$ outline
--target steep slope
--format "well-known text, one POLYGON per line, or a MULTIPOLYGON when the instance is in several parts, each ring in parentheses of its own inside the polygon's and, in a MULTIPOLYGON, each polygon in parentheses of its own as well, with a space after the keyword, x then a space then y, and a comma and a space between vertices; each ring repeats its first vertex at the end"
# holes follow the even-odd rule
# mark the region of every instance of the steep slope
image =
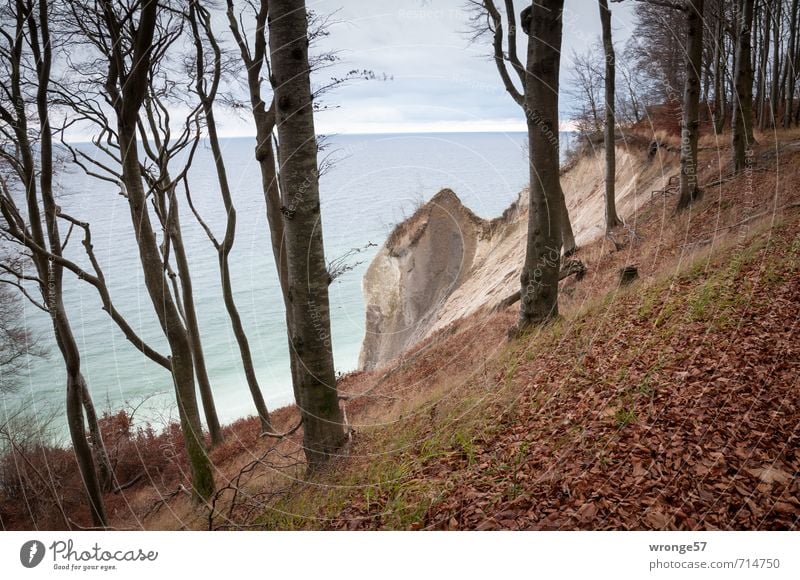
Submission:
MULTIPOLYGON (((397 227, 371 263, 363 279, 363 288, 367 314, 366 333, 360 357, 360 368, 366 370, 381 367, 424 338, 483 307, 495 305, 518 289, 519 272, 523 262, 527 224, 527 191, 523 191, 502 216, 494 220, 483 220, 474 215, 451 190, 443 190, 397 227)), ((589 243, 601 235, 604 210, 603 155, 600 151, 582 158, 563 175, 562 182, 578 246, 589 243)), ((662 150, 655 157, 642 148, 619 148, 618 150, 617 209, 624 220, 634 219, 638 208, 648 201, 653 190, 662 189, 670 176, 677 172, 677 156, 662 150)))
POLYGON ((488 367, 486 383, 480 373, 464 379, 456 396, 441 396, 430 412, 406 415, 377 439, 368 438, 354 452, 347 471, 372 474, 360 479, 365 493, 349 493, 326 526, 348 529, 707 529, 796 529, 800 522, 800 395, 796 365, 800 357, 800 216, 795 209, 776 224, 762 223, 749 239, 699 258, 675 276, 639 283, 546 330, 515 341, 488 367))
POLYGON ((755 172, 718 178, 724 165, 704 171, 705 197, 687 212, 673 214, 675 197, 655 198, 637 213, 636 240, 620 250, 603 238, 583 248, 590 271, 588 280, 563 284, 564 318, 508 343, 504 332, 515 318, 513 308, 492 313, 478 312, 427 338, 388 370, 350 375, 341 382, 343 392, 360 393, 345 403, 357 432, 347 457, 326 474, 271 507, 258 523, 265 528, 400 529, 797 529, 800 524, 800 397, 797 368, 800 349, 800 151, 795 142, 775 151, 758 151, 755 172), (642 280, 620 289, 616 274, 621 264, 639 263, 642 280))

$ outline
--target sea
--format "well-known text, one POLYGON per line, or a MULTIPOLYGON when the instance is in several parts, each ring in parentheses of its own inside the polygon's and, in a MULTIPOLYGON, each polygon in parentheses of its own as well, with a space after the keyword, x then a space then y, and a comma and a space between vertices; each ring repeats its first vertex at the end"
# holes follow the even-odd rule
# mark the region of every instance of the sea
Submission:
MULTIPOLYGON (((339 135, 326 137, 321 155, 325 159, 321 182, 321 207, 326 257, 329 261, 348 255, 349 270, 331 284, 332 345, 337 372, 355 371, 365 330, 365 310, 360 283, 367 266, 392 229, 442 188, 451 188, 472 211, 484 218, 497 217, 529 182, 525 133, 427 133, 423 134, 339 135)), ((222 144, 238 218, 236 241, 231 256, 234 294, 250 341, 260 386, 271 410, 293 402, 283 306, 271 249, 259 169, 254 159, 254 137, 226 138, 222 144)), ((67 272, 65 276, 65 303, 82 355, 82 369, 99 412, 136 409, 136 419, 159 428, 178 417, 170 375, 131 345, 103 310, 95 289, 67 272)), ((83 170, 65 161, 58 171, 57 192, 62 211, 91 225, 95 252, 103 268, 115 305, 148 343, 166 355, 167 347, 144 285, 127 202, 115 184, 87 177, 83 170)), ((255 413, 242 368, 239 353, 222 300, 216 251, 181 197, 181 219, 193 280, 196 307, 208 371, 221 421, 227 423, 255 413)), ((29 358, 15 393, 0 395, 0 420, 18 410, 52 424, 52 432, 65 441, 65 370, 53 338, 48 315, 27 304, 24 309, 25 325, 49 355, 29 358)), ((226 221, 209 144, 201 142, 188 177, 196 209, 219 239, 226 221)), ((65 254, 89 269, 81 243, 81 232, 74 231, 65 254)), ((569 146, 572 134, 561 134, 562 152, 569 146)), ((89 156, 97 155, 91 144, 77 144, 89 156)))

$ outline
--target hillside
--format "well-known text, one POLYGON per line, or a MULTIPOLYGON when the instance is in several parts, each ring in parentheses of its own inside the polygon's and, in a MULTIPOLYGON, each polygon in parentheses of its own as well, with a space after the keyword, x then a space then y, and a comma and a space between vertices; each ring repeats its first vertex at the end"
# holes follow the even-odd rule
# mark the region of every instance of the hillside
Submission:
MULTIPOLYGON (((647 161, 647 146, 630 146, 628 155, 642 164, 630 170, 630 183, 640 184, 623 209, 626 221, 613 242, 605 237, 583 238, 578 256, 588 267, 585 279, 562 282, 560 320, 510 342, 506 333, 517 317, 516 306, 497 311, 497 300, 480 298, 484 281, 469 291, 476 297, 469 309, 432 316, 424 336, 387 367, 343 376, 339 387, 352 438, 333 465, 307 479, 296 412, 291 406, 274 412, 274 428, 290 433, 281 440, 259 437, 258 419, 250 418, 226 427, 226 442, 210 452, 219 489, 210 508, 193 508, 187 490, 188 481, 178 426, 161 433, 134 427, 125 412, 104 419, 104 438, 116 467, 119 489, 105 495, 115 529, 796 529, 799 523, 800 351, 800 137, 796 131, 760 137, 753 170, 732 178, 728 174, 728 152, 709 143, 703 148, 705 197, 685 213, 674 215, 675 196, 653 191, 647 183, 668 181, 674 164, 647 161), (628 286, 619 287, 619 268, 636 264, 641 279, 628 286)), ((25 459, 59 474, 56 490, 67 513, 79 513, 80 484, 67 450, 53 449, 25 459)), ((33 509, 41 528, 64 528, 43 488, 33 502, 0 500, 2 527, 16 528, 33 509)), ((563 176, 584 199, 600 196, 597 159, 587 156, 563 176)), ((449 191, 436 197, 454 213, 461 202, 449 191)), ((490 222, 474 219, 475 234, 495 235, 490 222)), ((394 239, 403 244, 420 233, 406 227, 394 239)), ((469 289, 475 268, 459 282, 459 289, 469 289)), ((458 294, 444 289, 445 305, 458 294)), ((89 524, 70 516, 71 526, 89 524)))
POLYGON ((294 484, 289 495, 267 506, 254 522, 265 528, 413 529, 796 529, 800 512, 798 362, 800 358, 800 193, 796 185, 800 166, 796 135, 780 136, 782 142, 761 146, 754 171, 732 178, 718 175, 726 168, 725 151, 715 173, 708 154, 704 199, 683 215, 673 215, 673 196, 654 196, 627 220, 634 233, 620 250, 604 238, 584 246, 580 254, 590 267, 587 279, 564 282, 563 319, 509 344, 504 337, 516 314, 514 307, 494 314, 483 309, 431 336, 388 370, 347 376, 341 387, 355 398, 346 403, 356 434, 348 455, 310 485, 294 484), (637 263, 642 279, 627 288, 618 288, 618 268, 637 263))

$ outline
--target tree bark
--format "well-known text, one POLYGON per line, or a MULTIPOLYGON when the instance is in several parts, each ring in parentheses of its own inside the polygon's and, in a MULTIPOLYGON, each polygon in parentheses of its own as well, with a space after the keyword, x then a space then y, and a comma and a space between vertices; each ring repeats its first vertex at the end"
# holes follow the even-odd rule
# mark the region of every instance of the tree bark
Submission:
MULTIPOLYGON (((518 28, 514 10, 514 3, 510 0, 504 0, 504 4, 508 23, 506 38, 507 51, 503 50, 504 35, 503 18, 493 0, 483 0, 482 5, 486 15, 491 20, 494 31, 492 39, 493 57, 497 69, 506 90, 511 97, 523 110, 528 118, 528 107, 525 93, 527 89, 526 74, 517 55, 516 41, 518 28), (507 60, 523 84, 521 92, 517 89, 506 65, 507 60)), ((553 210, 558 212, 558 219, 562 236, 561 241, 565 255, 571 255, 577 251, 574 235, 563 191, 561 191, 553 210)), ((530 31, 532 11, 531 7, 527 7, 520 13, 520 26, 526 35, 530 35, 530 31)), ((596 108, 593 102, 592 106, 595 129, 597 126, 597 115, 596 108)), ((558 140, 558 129, 556 128, 555 139, 558 140)))
MULTIPOLYGON (((247 79, 253 118, 256 129, 256 140, 255 157, 261 172, 264 197, 272 250, 281 289, 285 310, 285 317, 287 328, 292 326, 292 310, 290 306, 285 234, 281 208, 283 203, 276 163, 276 156, 273 144, 273 133, 275 126, 274 99, 268 108, 263 99, 261 89, 262 78, 260 73, 267 56, 265 31, 267 27, 268 0, 261 0, 257 7, 252 54, 247 42, 242 35, 239 20, 235 17, 233 0, 227 0, 227 18, 247 71, 247 79)), ((299 400, 296 388, 295 370, 298 366, 297 356, 289 340, 288 348, 295 401, 299 400)))
POLYGON ((105 445, 99 423, 95 407, 88 388, 84 379, 83 383, 84 389, 82 393, 82 404, 86 419, 86 423, 88 427, 92 453, 96 467, 100 487, 102 492, 109 492, 114 488, 115 484, 114 480, 115 476, 105 445))
POLYGON ((744 0, 739 16, 740 26, 737 47, 737 66, 735 75, 736 91, 736 98, 734 102, 734 111, 732 127, 732 141, 734 153, 734 169, 738 172, 745 168, 747 152, 753 145, 753 125, 752 98, 753 74, 751 56, 751 40, 754 6, 754 0, 744 0))
POLYGON ((174 184, 169 191, 170 199, 168 213, 170 222, 167 226, 176 262, 180 284, 181 296, 186 327, 191 346, 193 366, 198 383, 198 387, 201 397, 202 405, 212 444, 217 445, 223 442, 222 431, 207 370, 199 325, 195 307, 191 274, 188 260, 182 238, 178 203, 174 184))
POLYGON ((558 213, 561 194, 559 169, 558 118, 558 97, 559 71, 562 30, 563 0, 541 0, 531 4, 531 31, 529 36, 525 95, 530 157, 530 190, 528 231, 525 263, 521 275, 521 304, 517 327, 521 331, 532 325, 546 322, 558 315, 558 281, 562 240, 558 213))
POLYGON ((608 0, 599 0, 600 14, 605 60, 605 134, 604 138, 605 158, 605 217, 606 233, 622 223, 616 211, 615 194, 616 161, 615 150, 615 85, 616 63, 615 54, 612 37, 611 12, 608 6, 608 0))
POLYGON ((269 40, 272 68, 272 83, 275 96, 276 126, 280 145, 279 156, 280 178, 287 205, 282 206, 287 251, 288 295, 291 310, 289 336, 291 346, 297 357, 294 379, 304 431, 304 446, 309 468, 314 469, 335 454, 345 440, 343 417, 339 404, 331 343, 330 316, 328 293, 329 279, 324 253, 320 208, 316 134, 314 126, 308 55, 308 36, 305 3, 294 0, 272 0, 269 4, 269 40))
POLYGON ((677 207, 678 211, 682 210, 701 197, 701 191, 698 180, 697 150, 698 152, 700 72, 702 64, 703 44, 703 16, 704 0, 695 0, 687 6, 688 19, 687 26, 687 50, 685 60, 685 80, 680 163, 681 167, 680 176, 680 194, 677 207))

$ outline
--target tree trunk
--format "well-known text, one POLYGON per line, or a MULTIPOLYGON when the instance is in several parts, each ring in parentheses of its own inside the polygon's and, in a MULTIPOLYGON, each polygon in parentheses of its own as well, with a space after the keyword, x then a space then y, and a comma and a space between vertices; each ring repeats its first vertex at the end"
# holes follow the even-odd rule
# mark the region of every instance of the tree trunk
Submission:
POLYGON ((118 128, 124 180, 128 197, 131 219, 136 226, 135 231, 146 288, 168 342, 172 358, 172 373, 181 425, 192 474, 193 493, 196 499, 207 500, 214 491, 213 475, 210 461, 206 452, 195 389, 192 351, 189 338, 164 276, 162 259, 147 209, 136 145, 136 124, 129 121, 137 112, 124 111, 118 120, 118 128))
MULTIPOLYGON (((16 41, 22 43, 23 28, 27 26, 36 69, 36 105, 40 126, 38 179, 44 213, 47 241, 43 230, 37 190, 37 172, 33 149, 28 133, 28 114, 22 86, 22 47, 10 54, 11 66, 9 88, 18 120, 13 128, 21 163, 21 175, 24 183, 30 233, 38 248, 49 248, 54 255, 61 256, 62 247, 58 223, 58 211, 53 192, 53 156, 52 133, 49 117, 49 85, 51 78, 52 53, 49 25, 49 3, 39 2, 38 24, 32 5, 26 7, 18 2, 16 15, 16 41)), ((93 526, 107 527, 107 519, 100 480, 95 466, 92 449, 88 442, 83 412, 83 400, 89 393, 80 370, 81 358, 63 303, 63 267, 32 250, 32 257, 40 282, 41 293, 50 313, 56 341, 67 371, 66 405, 68 429, 89 505, 93 526)), ((97 439, 94 447, 100 459, 107 459, 101 438, 97 439)), ((94 424, 99 432, 95 415, 94 424)))
POLYGON ((345 438, 342 413, 339 404, 331 343, 329 300, 328 296, 329 278, 324 252, 320 208, 316 137, 314 125, 308 56, 308 36, 305 3, 294 0, 272 0, 269 5, 269 40, 272 69, 272 80, 275 97, 281 183, 287 204, 282 209, 287 250, 288 294, 291 312, 290 342, 298 362, 294 374, 295 388, 304 429, 304 447, 310 470, 323 463, 340 448, 345 438))
POLYGON ((785 101, 783 119, 783 127, 787 128, 791 127, 794 96, 794 91, 796 80, 796 57, 795 53, 796 49, 797 30, 798 0, 793 0, 789 16, 789 22, 790 36, 786 54, 784 95, 785 101))
POLYGON ((738 172, 745 168, 747 152, 753 146, 752 107, 752 96, 753 76, 751 56, 751 36, 753 20, 754 0, 744 0, 739 20, 740 26, 737 48, 737 66, 735 75, 736 91, 732 128, 732 139, 734 154, 734 169, 738 172))
MULTIPOLYGON (((262 0, 257 4, 252 54, 240 28, 240 21, 235 17, 233 0, 227 0, 227 15, 230 28, 239 47, 242 59, 247 69, 247 78, 253 117, 256 130, 256 142, 255 157, 260 169, 272 250, 283 298, 287 329, 292 326, 292 311, 289 299, 288 271, 286 253, 286 242, 281 208, 283 204, 276 164, 276 156, 273 144, 273 132, 275 125, 274 96, 272 105, 268 108, 263 99, 261 91, 261 70, 266 58, 266 40, 265 33, 268 10, 268 0, 262 0)), ((291 373, 295 399, 299 401, 299 394, 296 389, 295 370, 298 366, 297 357, 287 336, 291 373)))
POLYGON ((685 209, 694 201, 700 198, 701 192, 698 181, 697 149, 698 151, 700 69, 702 65, 703 43, 703 15, 704 0, 696 0, 688 5, 687 52, 685 60, 685 82, 680 163, 681 167, 680 178, 680 195, 677 207, 679 211, 685 209))
POLYGON ((167 225, 177 266, 186 328, 191 346, 193 366, 198 383, 198 387, 201 397, 202 405, 212 444, 217 445, 223 442, 222 431, 206 366, 201 336, 194 301, 191 274, 188 260, 183 242, 180 223, 178 202, 173 185, 169 193, 170 199, 168 206, 169 221, 167 225))
POLYGON ((577 247, 564 194, 559 183, 559 195, 558 200, 559 208, 559 226, 561 233, 562 248, 564 256, 571 256, 577 251, 577 247))
MULTIPOLYGON (((796 38, 795 43, 794 63, 792 73, 792 82, 790 90, 791 96, 789 109, 793 112, 795 125, 800 124, 800 106, 794 107, 794 97, 798 76, 798 71, 800 71, 800 43, 796 38)), ((798 21, 798 14, 795 14, 795 18, 793 26, 796 28, 800 25, 800 21, 798 21)))
POLYGON ((724 98, 725 86, 725 81, 723 73, 723 64, 724 46, 725 38, 723 22, 724 14, 720 13, 717 19, 716 24, 714 50, 714 124, 715 134, 719 134, 723 131, 725 118, 725 102, 724 98))
POLYGON ((758 79, 758 109, 759 129, 763 131, 767 125, 767 93, 766 74, 769 62, 770 40, 770 28, 771 20, 769 12, 765 5, 760 10, 763 21, 763 27, 761 27, 761 40, 760 45, 761 49, 758 79))
POLYGON ((599 0, 600 14, 605 60, 605 135, 604 139, 605 157, 605 216, 606 232, 610 231, 622 223, 616 212, 615 195, 616 160, 615 151, 615 81, 616 67, 615 54, 612 37, 611 18, 611 13, 608 6, 608 0, 599 0))
POLYGON ((114 473, 107 452, 100 427, 96 411, 90 393, 88 389, 88 385, 83 380, 84 390, 82 393, 82 404, 86 419, 92 446, 92 452, 96 467, 100 487, 103 492, 110 492, 114 487, 114 473))
MULTIPOLYGON (((130 30, 130 42, 134 49, 130 69, 126 74, 123 68, 124 60, 119 42, 109 46, 107 56, 109 60, 108 77, 104 85, 115 111, 123 182, 126 188, 129 208, 135 234, 144 281, 153 307, 170 348, 172 373, 182 432, 191 472, 193 498, 198 501, 207 499, 214 493, 214 483, 211 463, 206 451, 195 388, 191 345, 178 308, 172 296, 165 276, 163 260, 151 222, 142 180, 137 142, 137 123, 146 93, 148 78, 152 65, 152 51, 160 7, 157 2, 145 2, 141 4, 138 26, 130 30)), ((111 36, 118 35, 120 25, 109 0, 104 0, 102 4, 105 22, 111 36)))
POLYGON ((770 126, 777 127, 778 120, 779 94, 779 81, 780 73, 781 53, 780 48, 782 23, 781 12, 781 0, 775 0, 770 4, 773 30, 773 51, 772 84, 770 98, 771 112, 772 122, 770 126))
POLYGON ((530 186, 529 217, 526 256, 521 276, 521 301, 518 325, 519 330, 550 320, 558 315, 558 281, 562 240, 558 215, 561 192, 559 169, 558 119, 558 95, 560 55, 562 32, 563 0, 542 0, 533 3, 531 10, 531 32, 529 36, 525 94, 530 156, 530 186))

